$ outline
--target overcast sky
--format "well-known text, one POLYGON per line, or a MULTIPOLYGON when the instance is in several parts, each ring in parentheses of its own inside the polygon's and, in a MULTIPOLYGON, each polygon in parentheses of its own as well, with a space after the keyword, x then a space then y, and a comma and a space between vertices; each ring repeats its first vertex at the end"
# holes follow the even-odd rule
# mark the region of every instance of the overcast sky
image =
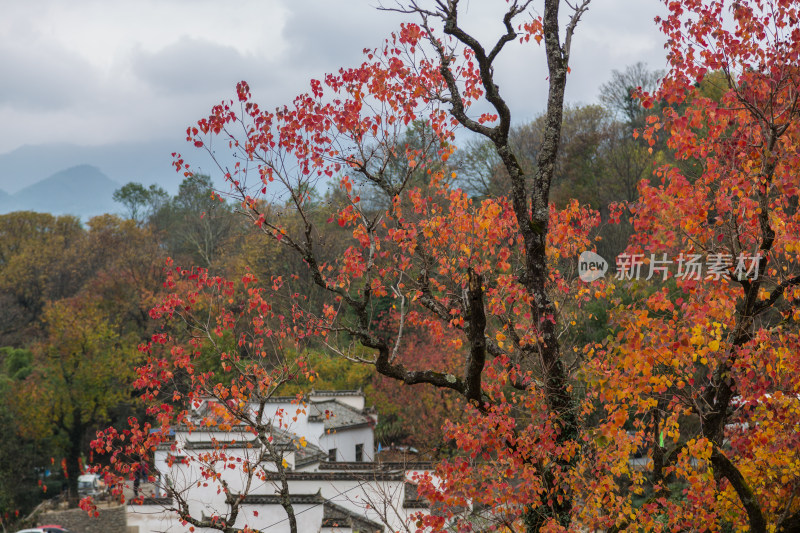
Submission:
MULTIPOLYGON (((212 105, 233 96, 236 81, 247 80, 257 101, 266 109, 281 105, 308 88, 308 80, 362 61, 361 49, 378 46, 403 18, 374 9, 378 0, 60 0, 2 1, 0 34, 0 155, 23 145, 62 142, 84 145, 101 145, 123 141, 172 140, 181 149, 185 128, 209 111, 212 105)), ((642 60, 652 69, 665 68, 663 41, 652 20, 663 8, 658 0, 594 0, 582 21, 573 44, 572 73, 568 83, 568 101, 575 103, 595 103, 599 85, 607 80, 611 71, 642 60)), ((510 103, 518 122, 530 119, 544 108, 546 86, 543 50, 534 45, 515 45, 496 67, 501 89, 510 103)), ((499 35, 502 29, 494 13, 508 4, 503 0, 468 0, 466 25, 483 38, 499 35)))

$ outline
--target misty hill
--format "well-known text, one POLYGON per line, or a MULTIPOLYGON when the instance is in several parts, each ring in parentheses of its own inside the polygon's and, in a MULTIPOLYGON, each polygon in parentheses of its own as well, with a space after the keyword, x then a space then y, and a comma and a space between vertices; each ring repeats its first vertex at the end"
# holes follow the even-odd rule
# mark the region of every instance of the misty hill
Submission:
POLYGON ((179 176, 171 165, 172 159, 171 152, 184 147, 178 138, 177 142, 121 143, 90 147, 65 144, 26 145, 4 154, 0 154, 0 190, 13 194, 62 170, 81 165, 91 165, 117 183, 123 184, 132 181, 148 184, 156 183, 170 192, 176 192, 182 176, 179 176))
POLYGON ((0 212, 5 213, 26 210, 56 214, 70 214, 79 216, 84 219, 104 213, 112 213, 120 211, 120 206, 112 200, 113 192, 121 186, 103 173, 96 167, 88 165, 79 165, 56 173, 11 195, 0 195, 0 212))
POLYGON ((171 194, 175 194, 183 177, 172 165, 172 151, 182 152, 186 160, 199 172, 218 174, 216 168, 205 153, 188 145, 180 135, 175 140, 161 141, 116 143, 99 146, 79 146, 65 143, 59 144, 26 145, 0 155, 0 190, 13 194, 62 170, 80 165, 91 165, 117 183, 139 182, 145 185, 156 184, 171 194))

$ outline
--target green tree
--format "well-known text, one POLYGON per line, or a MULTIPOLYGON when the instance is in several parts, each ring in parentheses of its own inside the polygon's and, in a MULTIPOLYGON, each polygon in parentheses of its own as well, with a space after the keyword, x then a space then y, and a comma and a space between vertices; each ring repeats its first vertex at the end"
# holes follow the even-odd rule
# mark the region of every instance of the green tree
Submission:
POLYGON ((94 301, 106 316, 112 317, 120 335, 135 334, 142 341, 146 340, 152 332, 152 323, 149 317, 149 311, 154 304, 156 295, 162 290, 164 264, 166 254, 151 226, 141 227, 132 220, 125 220, 113 215, 103 215, 91 219, 88 224, 85 261, 90 263, 92 274, 80 290, 94 301))
MULTIPOLYGON (((48 443, 33 439, 20 437, 15 430, 18 422, 12 410, 5 408, 0 413, 0 491, 0 515, 3 525, 7 527, 29 513, 39 502, 45 494, 38 484, 37 467, 41 468, 50 457, 48 443)), ((0 401, 7 407, 10 403, 10 393, 19 382, 24 379, 32 372, 33 354, 28 350, 4 347, 0 351, 0 401)))
POLYGON ((114 192, 112 197, 114 201, 123 204, 127 210, 127 217, 141 224, 143 223, 165 203, 169 197, 167 193, 160 187, 152 183, 149 188, 145 188, 142 184, 134 182, 130 182, 114 192))
POLYGON ((69 216, 56 217, 49 214, 29 212, 16 212, 0 216, 0 345, 22 346, 32 338, 39 336, 41 324, 40 319, 46 302, 74 295, 89 275, 80 257, 86 233, 77 218, 69 216))
POLYGON ((171 255, 204 267, 217 266, 223 260, 222 253, 235 243, 236 239, 241 233, 241 221, 235 217, 233 207, 223 201, 215 191, 210 177, 202 174, 193 174, 182 181, 178 194, 160 207, 153 217, 154 226, 161 232, 161 237, 171 255))
MULTIPOLYGON (((605 148, 611 116, 605 109, 596 105, 568 107, 564 109, 561 130, 561 149, 555 161, 551 189, 552 201, 561 208, 571 199, 576 198, 580 203, 596 207, 609 201, 609 195, 602 194, 606 187, 602 153, 605 148)), ((507 194, 512 185, 508 173, 490 141, 480 141, 472 140, 464 151, 463 155, 457 155, 457 167, 461 173, 458 181, 475 196, 496 198, 507 194)), ((512 128, 509 134, 509 140, 528 177, 535 174, 547 125, 547 116, 543 114, 526 124, 512 128)))
POLYGON ((20 435, 32 439, 53 438, 66 459, 66 473, 71 501, 77 504, 77 479, 81 472, 80 460, 86 448, 89 432, 109 419, 110 410, 129 398, 128 386, 133 376, 132 365, 136 352, 135 348, 117 335, 112 322, 100 312, 97 306, 87 298, 74 298, 47 305, 43 314, 46 327, 46 338, 33 347, 34 370, 26 379, 13 383, 12 402, 20 435))

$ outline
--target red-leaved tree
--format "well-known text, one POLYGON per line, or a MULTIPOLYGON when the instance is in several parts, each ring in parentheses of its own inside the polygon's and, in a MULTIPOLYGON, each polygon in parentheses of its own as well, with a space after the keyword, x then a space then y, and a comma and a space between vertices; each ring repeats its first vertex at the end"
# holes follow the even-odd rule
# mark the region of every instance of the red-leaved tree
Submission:
POLYGON ((798 182, 800 119, 800 21, 796 2, 728 2, 694 0, 668 3, 669 14, 659 22, 667 38, 671 69, 656 93, 641 95, 645 106, 661 100, 663 112, 650 118, 642 134, 652 145, 658 136, 665 137, 676 161, 657 170, 660 185, 641 184, 640 200, 633 210, 636 233, 626 255, 660 266, 671 260, 678 277, 654 287, 648 297, 618 311, 616 338, 599 350, 593 362, 600 396, 608 413, 636 410, 638 426, 637 443, 650 449, 654 495, 632 521, 642 520, 640 512, 665 514, 675 528, 726 527, 754 531, 792 531, 800 527, 798 448, 800 414, 798 304, 800 293, 798 182), (699 82, 712 73, 721 84, 718 101, 704 96, 699 82), (682 498, 675 497, 677 479, 683 480, 682 498))
MULTIPOLYGON (((640 185, 640 201, 630 206, 636 233, 615 278, 584 283, 573 272, 580 252, 594 249, 592 235, 600 220, 597 213, 572 201, 561 211, 550 205, 549 194, 559 142, 572 36, 589 1, 572 4, 564 28, 559 21, 560 1, 545 0, 541 17, 528 10, 534 2, 509 2, 503 21, 504 33, 487 48, 460 25, 458 0, 448 0, 427 9, 414 2, 401 10, 418 17, 373 51, 362 65, 311 82, 311 92, 272 112, 259 108, 244 81, 237 86, 237 101, 222 102, 186 134, 200 148, 230 147, 238 161, 224 171, 233 195, 255 227, 301 257, 322 297, 310 299, 295 289, 295 279, 258 281, 246 274, 244 299, 235 296, 234 284, 191 271, 177 271, 171 279, 223 294, 219 309, 199 309, 213 320, 197 320, 196 291, 172 296, 157 312, 183 316, 212 343, 233 334, 241 351, 213 350, 223 367, 197 375, 189 362, 205 353, 198 344, 188 352, 178 339, 154 338, 176 346, 151 361, 148 382, 154 400, 170 385, 175 368, 192 369, 188 396, 214 394, 226 416, 259 428, 240 406, 265 402, 286 365, 261 357, 263 343, 282 338, 274 357, 289 344, 315 343, 408 386, 445 388, 463 399, 465 417, 445 427, 462 454, 438 466, 436 478, 421 479, 420 492, 443 511, 419 517, 416 528, 470 530, 489 525, 529 531, 791 529, 800 519, 797 425, 798 298, 797 93, 800 24, 793 2, 671 0, 661 26, 667 36, 671 69, 656 95, 641 95, 647 109, 658 99, 664 111, 637 134, 653 144, 663 134, 672 150, 675 163, 660 168, 661 185, 640 185), (508 138, 512 114, 493 77, 496 58, 516 40, 539 42, 547 58, 549 88, 544 133, 532 175, 526 174, 508 138), (511 188, 505 196, 477 201, 456 187, 448 163, 459 126, 489 139, 502 163, 511 188), (327 262, 320 253, 330 226, 320 222, 311 191, 326 181, 338 185, 336 214, 326 223, 348 229, 348 246, 340 257, 327 262), (613 308, 606 341, 584 347, 562 345, 585 304, 595 299, 613 308), (463 354, 462 363, 435 369, 414 358, 408 331, 421 329, 463 354), (421 118, 431 127, 436 156, 403 143, 404 127, 421 118), (728 83, 720 102, 704 98, 695 86, 708 72, 722 70, 728 83), (285 226, 273 204, 289 205, 303 223, 285 226), (690 261, 714 269, 695 280, 686 275, 690 261), (286 313, 252 313, 279 300, 286 313), (492 111, 481 114, 471 111, 477 101, 492 111)), ((176 508, 183 521, 231 532, 239 500, 231 496, 226 518, 202 520, 176 508)), ((152 433, 138 432, 120 449, 110 433, 97 445, 122 452, 152 445, 152 433)), ((154 405, 165 432, 180 411, 167 403, 154 405)), ((175 167, 190 174, 191 168, 178 155, 175 167)))

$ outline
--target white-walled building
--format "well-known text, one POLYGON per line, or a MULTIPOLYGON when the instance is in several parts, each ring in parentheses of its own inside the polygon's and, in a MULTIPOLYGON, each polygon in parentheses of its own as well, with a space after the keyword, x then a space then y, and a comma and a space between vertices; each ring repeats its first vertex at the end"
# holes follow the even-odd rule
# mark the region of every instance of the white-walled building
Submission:
MULTIPOLYGON (((426 511, 426 503, 417 497, 414 475, 430 469, 426 464, 375 463, 374 429, 378 415, 366 406, 362 391, 312 391, 301 403, 294 397, 271 398, 265 406, 263 418, 268 424, 271 441, 279 450, 283 473, 261 445, 253 433, 242 426, 227 427, 211 426, 191 431, 184 427, 174 428, 174 441, 157 448, 154 461, 165 498, 148 498, 129 507, 128 526, 138 527, 138 533, 188 532, 191 524, 181 524, 174 510, 184 506, 197 520, 232 520, 235 527, 247 525, 252 529, 278 533, 290 531, 287 514, 281 503, 280 492, 284 478, 300 532, 337 532, 414 531, 411 515, 426 511), (238 516, 229 515, 232 508, 225 498, 241 499, 238 516), (258 465, 258 475, 249 475, 243 465, 258 465)), ((198 419, 210 408, 204 403, 197 407, 198 419)))

